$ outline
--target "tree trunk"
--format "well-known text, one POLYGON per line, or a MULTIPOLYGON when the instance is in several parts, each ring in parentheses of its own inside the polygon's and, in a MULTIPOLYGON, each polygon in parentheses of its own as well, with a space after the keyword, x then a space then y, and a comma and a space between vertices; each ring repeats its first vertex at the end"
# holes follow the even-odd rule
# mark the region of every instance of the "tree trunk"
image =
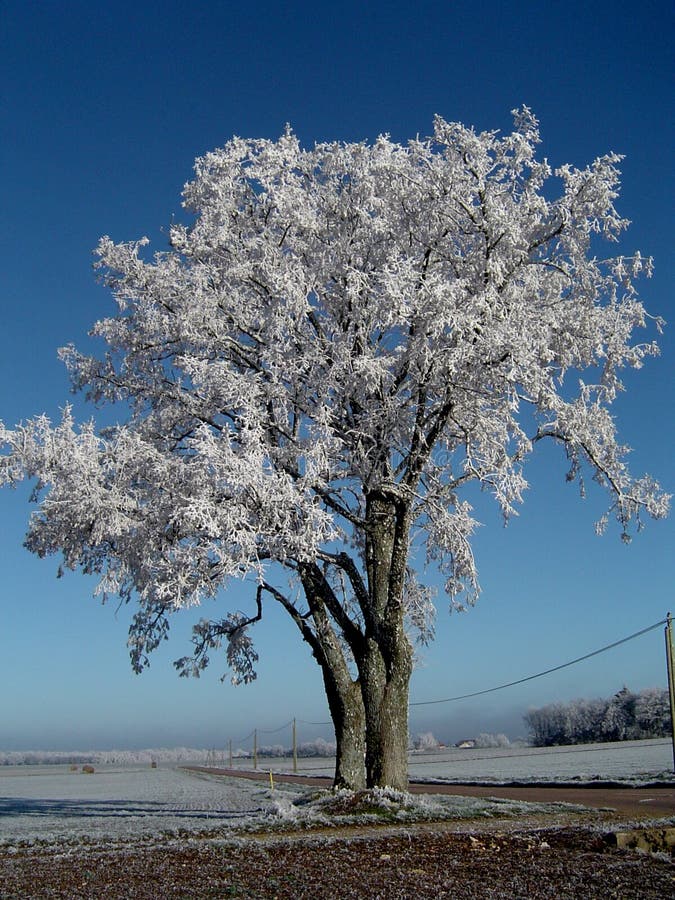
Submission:
POLYGON ((409 511, 402 499, 390 490, 380 490, 371 492, 367 497, 366 564, 368 577, 369 607, 366 618, 366 639, 364 652, 357 657, 366 721, 366 781, 368 787, 388 787, 400 790, 408 790, 408 704, 409 682, 412 671, 412 649, 404 628, 404 602, 405 572, 408 550, 409 511))
POLYGON ((363 698, 358 680, 353 679, 344 651, 329 619, 321 596, 322 590, 328 596, 329 587, 316 567, 305 565, 300 568, 301 578, 315 628, 310 628, 306 618, 300 615, 295 607, 276 591, 278 597, 295 622, 312 651, 313 656, 321 667, 325 690, 336 738, 336 764, 333 787, 357 791, 365 789, 365 716, 363 698))
POLYGON ((400 635, 393 659, 386 663, 380 648, 375 642, 371 641, 360 671, 366 719, 366 783, 368 787, 387 787, 404 791, 408 789, 408 706, 409 682, 412 669, 412 653, 408 639, 401 627, 400 635))
POLYGON ((333 786, 337 788, 344 788, 355 791, 363 790, 366 786, 365 753, 366 746, 364 705, 359 682, 349 679, 348 683, 341 679, 339 685, 334 673, 328 666, 323 667, 324 683, 336 739, 336 762, 333 786))

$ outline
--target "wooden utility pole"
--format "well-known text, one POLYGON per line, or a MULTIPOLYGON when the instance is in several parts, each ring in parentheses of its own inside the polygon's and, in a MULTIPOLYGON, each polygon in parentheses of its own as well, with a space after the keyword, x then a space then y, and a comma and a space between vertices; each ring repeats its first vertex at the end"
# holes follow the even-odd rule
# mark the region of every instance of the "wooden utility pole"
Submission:
POLYGON ((665 633, 668 680, 670 707, 671 723, 671 733, 673 752, 673 768, 675 772, 675 675, 672 625, 672 620, 671 613, 668 611, 666 622, 665 633))
POLYGON ((253 738, 253 755, 254 769, 257 769, 257 729, 254 729, 253 738))
POLYGON ((228 746, 229 754, 229 768, 233 768, 232 744, 232 741, 230 738, 228 746))
POLYGON ((296 724, 296 720, 294 717, 292 727, 292 741, 293 763, 293 772, 297 774, 297 743, 296 724))

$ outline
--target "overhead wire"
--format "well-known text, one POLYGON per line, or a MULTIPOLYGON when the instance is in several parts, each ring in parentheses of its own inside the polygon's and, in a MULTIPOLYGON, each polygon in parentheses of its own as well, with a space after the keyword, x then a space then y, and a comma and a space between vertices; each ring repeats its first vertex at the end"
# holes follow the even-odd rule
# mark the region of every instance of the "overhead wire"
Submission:
MULTIPOLYGON (((505 683, 477 691, 451 697, 428 700, 411 701, 408 707, 413 707, 454 702, 488 694, 531 681, 574 665, 610 650, 654 630, 668 622, 665 618, 654 624, 588 653, 566 662, 533 674, 505 683)), ((298 724, 317 726, 330 726, 334 724, 330 721, 312 721, 297 719, 298 724)), ((272 734, 282 731, 292 725, 292 720, 279 728, 271 730, 257 730, 262 734, 272 734)), ((246 738, 238 739, 242 742, 253 736, 253 731, 246 738)))
POLYGON ((527 682, 563 669, 605 652, 651 631, 666 623, 668 619, 664 619, 630 635, 584 655, 564 663, 534 674, 506 683, 482 690, 447 698, 411 702, 409 706, 417 706, 438 704, 458 701, 487 694, 527 682))
POLYGON ((291 720, 280 727, 275 729, 267 730, 258 729, 258 733, 263 734, 274 734, 282 731, 288 728, 293 725, 293 720, 291 720))

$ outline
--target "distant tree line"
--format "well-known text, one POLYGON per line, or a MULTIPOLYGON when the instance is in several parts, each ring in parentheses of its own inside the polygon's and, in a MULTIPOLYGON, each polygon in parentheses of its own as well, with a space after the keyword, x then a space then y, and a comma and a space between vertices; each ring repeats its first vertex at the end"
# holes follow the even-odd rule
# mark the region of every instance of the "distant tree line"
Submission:
MULTIPOLYGON (((154 763, 181 763, 185 762, 200 763, 205 765, 226 764, 229 757, 229 750, 222 747, 218 749, 200 749, 179 747, 136 750, 76 751, 56 751, 40 750, 18 751, 0 751, 0 766, 11 765, 61 765, 65 764, 128 765, 142 765, 154 763)), ((318 737, 314 741, 298 743, 296 750, 298 757, 331 757, 335 755, 336 744, 318 737)), ((257 753, 259 757, 283 757, 292 755, 292 748, 276 745, 259 747, 257 753)), ((251 749, 232 749, 232 758, 251 758, 254 753, 251 749)))
POLYGON ((134 750, 111 749, 102 751, 96 750, 62 751, 54 750, 0 751, 0 766, 11 765, 80 765, 84 764, 107 765, 149 765, 153 762, 164 763, 178 763, 189 762, 206 764, 212 760, 216 752, 223 753, 212 749, 202 749, 177 747, 134 750))
MULTIPOLYGON (((474 738, 467 739, 456 743, 454 747, 469 747, 477 749, 486 749, 505 748, 512 745, 509 739, 505 734, 480 733, 474 738)), ((408 750, 428 752, 437 750, 443 746, 435 737, 431 731, 409 736, 408 750)))
MULTIPOLYGON (((316 757, 329 758, 335 756, 337 743, 318 738, 310 742, 301 742, 297 744, 296 753, 299 758, 316 757)), ((278 744, 274 745, 265 745, 258 747, 256 752, 259 757, 272 758, 281 758, 293 756, 293 748, 278 744)), ((254 752, 250 749, 246 750, 239 749, 233 752, 233 757, 252 757, 254 752)))
POLYGON ((566 703, 556 703, 532 709, 523 717, 530 731, 530 741, 532 745, 540 747, 560 745, 629 740, 660 737, 670 734, 671 722, 668 690, 653 688, 634 693, 625 687, 609 699, 579 699, 566 703))

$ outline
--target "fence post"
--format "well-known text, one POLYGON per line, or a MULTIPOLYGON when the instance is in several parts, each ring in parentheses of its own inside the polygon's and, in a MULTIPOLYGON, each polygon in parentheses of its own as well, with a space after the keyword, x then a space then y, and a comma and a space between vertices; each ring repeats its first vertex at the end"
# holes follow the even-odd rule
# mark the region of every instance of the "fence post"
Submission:
POLYGON ((257 729, 254 729, 253 740, 253 755, 254 769, 257 769, 257 729))
POLYGON ((293 719, 292 734, 293 762, 293 772, 297 774, 297 743, 296 722, 296 718, 293 719))
POLYGON ((675 673, 673 659, 674 655, 673 648, 672 623, 671 613, 668 612, 666 621, 667 623, 665 629, 666 653, 669 693, 671 724, 671 734, 673 750, 673 767, 675 772, 675 673))

